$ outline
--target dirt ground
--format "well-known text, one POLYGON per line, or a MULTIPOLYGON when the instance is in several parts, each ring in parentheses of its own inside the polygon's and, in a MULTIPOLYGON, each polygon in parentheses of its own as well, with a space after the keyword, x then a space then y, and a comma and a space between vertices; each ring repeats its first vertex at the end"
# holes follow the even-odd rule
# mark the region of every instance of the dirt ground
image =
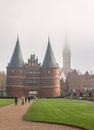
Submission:
POLYGON ((0 108, 0 130, 82 130, 77 128, 76 128, 63 125, 59 125, 46 123, 42 123, 30 122, 22 120, 22 117, 32 103, 31 101, 31 103, 27 103, 22 106, 21 103, 20 101, 16 107, 14 104, 6 106, 7 107, 0 108))

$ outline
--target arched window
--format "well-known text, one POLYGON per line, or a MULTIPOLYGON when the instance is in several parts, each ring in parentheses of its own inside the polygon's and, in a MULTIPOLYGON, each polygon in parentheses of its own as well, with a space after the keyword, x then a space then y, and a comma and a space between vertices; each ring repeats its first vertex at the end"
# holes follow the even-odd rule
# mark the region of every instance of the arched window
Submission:
POLYGON ((14 70, 12 68, 11 72, 14 73, 14 70))
POLYGON ((48 74, 52 73, 50 72, 52 71, 48 70, 48 74))

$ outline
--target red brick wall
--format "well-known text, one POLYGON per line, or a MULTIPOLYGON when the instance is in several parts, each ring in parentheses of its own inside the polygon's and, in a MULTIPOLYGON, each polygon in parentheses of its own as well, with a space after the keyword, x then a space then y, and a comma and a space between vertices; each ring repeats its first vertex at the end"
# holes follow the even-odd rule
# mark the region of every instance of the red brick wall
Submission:
POLYGON ((26 64, 27 67, 25 68, 14 68, 16 67, 12 68, 8 67, 7 70, 7 92, 9 96, 15 96, 16 94, 20 97, 24 95, 24 96, 29 94, 28 93, 28 92, 33 90, 38 92, 38 96, 41 97, 53 97, 60 96, 60 83, 59 70, 58 66, 57 68, 42 68, 41 70, 38 63, 37 66, 34 66, 33 67, 31 62, 32 60, 32 63, 33 61, 35 65, 35 63, 33 59, 29 60, 30 64, 26 64), (36 80, 37 78, 39 81, 39 83, 33 86, 34 85, 29 86, 29 84, 24 83, 29 80, 32 81, 32 80, 36 80), (34 73, 36 74, 31 74, 31 72, 37 72, 38 70, 39 74, 37 73, 38 74, 34 73), (30 70, 30 74, 29 72, 30 70))
POLYGON ((45 86, 44 87, 40 87, 39 97, 41 98, 52 97, 56 97, 60 96, 60 86, 54 87, 56 86, 51 87, 45 86))
POLYGON ((22 97, 23 96, 24 88, 23 86, 7 86, 7 93, 9 97, 14 97, 16 94, 18 97, 22 97))
POLYGON ((59 68, 43 68, 41 69, 40 78, 40 93, 39 91, 40 97, 53 97, 60 96, 60 81, 59 72, 59 68))
POLYGON ((18 97, 24 96, 23 95, 23 87, 24 89, 23 85, 24 81, 25 76, 24 78, 25 72, 24 68, 20 68, 12 67, 14 68, 7 67, 7 87, 6 88, 8 96, 13 97, 16 95, 18 95, 18 97))

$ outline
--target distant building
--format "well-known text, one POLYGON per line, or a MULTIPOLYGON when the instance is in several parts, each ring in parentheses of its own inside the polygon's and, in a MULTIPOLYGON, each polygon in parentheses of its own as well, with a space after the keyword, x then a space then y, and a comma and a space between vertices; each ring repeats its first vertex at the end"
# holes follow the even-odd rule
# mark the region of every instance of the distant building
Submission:
POLYGON ((61 95, 67 95, 71 92, 78 92, 91 91, 91 90, 94 91, 94 74, 91 73, 90 75, 87 71, 85 74, 81 74, 80 71, 79 71, 75 69, 73 70, 71 67, 71 51, 69 46, 68 43, 67 39, 66 39, 64 48, 63 49, 63 66, 60 71, 60 77, 61 91, 61 95))
POLYGON ((94 74, 90 74, 87 72, 84 74, 80 74, 76 71, 78 70, 73 70, 73 71, 69 73, 67 77, 65 83, 62 78, 61 83, 61 95, 68 95, 70 93, 75 93, 79 94, 81 92, 85 93, 86 92, 91 92, 91 90, 94 94, 94 74))
POLYGON ((5 72, 1 71, 0 74, 0 89, 6 89, 6 76, 5 72))
POLYGON ((6 76, 5 72, 1 71, 0 74, 0 96, 6 96, 6 76))
POLYGON ((24 95, 29 95, 27 94, 31 91, 36 91, 39 98, 48 97, 55 97, 60 96, 60 81, 59 72, 59 68, 56 62, 54 54, 52 48, 51 49, 50 39, 48 39, 48 44, 44 60, 42 65, 38 62, 38 58, 35 57, 35 54, 31 55, 27 63, 24 63, 24 61, 22 55, 21 49, 20 46, 18 37, 17 40, 15 48, 11 59, 10 62, 7 67, 7 87, 6 85, 8 96, 14 97, 16 94, 20 97, 24 95))
POLYGON ((65 79, 70 71, 71 72, 72 72, 71 65, 71 51, 68 44, 67 39, 66 39, 64 48, 63 49, 63 67, 62 67, 60 72, 61 78, 63 75, 63 79, 65 79))
POLYGON ((88 74, 90 73, 86 71, 86 73, 80 76, 81 78, 81 88, 84 90, 94 90, 94 74, 88 74))

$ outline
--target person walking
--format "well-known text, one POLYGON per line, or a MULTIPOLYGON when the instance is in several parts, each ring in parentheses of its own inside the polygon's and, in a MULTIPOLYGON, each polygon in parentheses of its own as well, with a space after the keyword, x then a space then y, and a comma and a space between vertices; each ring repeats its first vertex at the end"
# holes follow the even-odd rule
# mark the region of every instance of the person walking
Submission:
POLYGON ((28 96, 28 101, 30 104, 30 96, 28 96))
POLYGON ((22 97, 22 105, 24 105, 25 101, 25 97, 23 95, 22 97))
POLYGON ((16 95, 14 99, 15 99, 15 105, 18 105, 18 96, 16 95))
POLYGON ((25 96, 25 103, 27 103, 27 98, 29 97, 25 96))

